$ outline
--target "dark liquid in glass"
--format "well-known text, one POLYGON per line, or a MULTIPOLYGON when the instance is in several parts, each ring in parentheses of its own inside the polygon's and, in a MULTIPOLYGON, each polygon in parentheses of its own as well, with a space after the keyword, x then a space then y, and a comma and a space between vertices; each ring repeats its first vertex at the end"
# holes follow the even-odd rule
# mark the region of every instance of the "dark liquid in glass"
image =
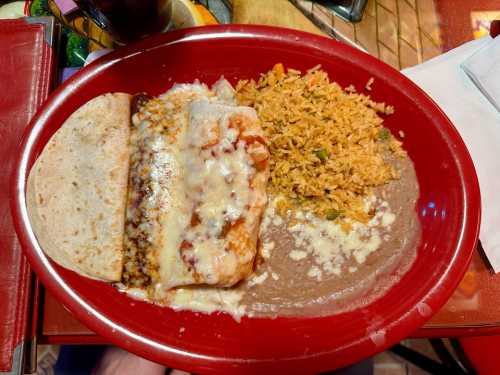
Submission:
POLYGON ((113 33, 120 41, 126 42, 144 37, 164 30, 167 26, 169 19, 169 13, 167 9, 168 0, 75 0, 80 8, 89 16, 95 20, 98 25, 113 33))

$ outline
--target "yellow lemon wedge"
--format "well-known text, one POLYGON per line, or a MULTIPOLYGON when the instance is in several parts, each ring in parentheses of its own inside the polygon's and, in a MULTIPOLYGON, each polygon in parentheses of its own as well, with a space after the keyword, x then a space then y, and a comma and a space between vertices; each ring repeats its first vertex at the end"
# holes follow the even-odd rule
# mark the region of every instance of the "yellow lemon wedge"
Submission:
POLYGON ((204 19, 197 8, 194 3, 189 0, 171 0, 171 7, 172 14, 171 25, 173 29, 178 29, 190 27, 206 25, 204 19))

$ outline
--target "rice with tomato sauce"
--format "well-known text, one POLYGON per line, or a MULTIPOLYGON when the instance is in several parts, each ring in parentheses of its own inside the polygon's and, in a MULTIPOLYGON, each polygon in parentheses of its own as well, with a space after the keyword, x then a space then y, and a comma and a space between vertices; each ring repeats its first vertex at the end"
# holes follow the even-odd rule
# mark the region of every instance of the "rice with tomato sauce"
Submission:
POLYGON ((261 75, 258 80, 240 80, 236 87, 238 102, 242 105, 251 106, 257 111, 269 144, 271 159, 270 165, 271 173, 268 189, 272 195, 282 197, 279 207, 281 214, 296 209, 312 211, 318 216, 331 220, 344 217, 366 223, 373 213, 366 209, 365 198, 369 196, 374 188, 400 178, 398 170, 388 160, 388 155, 407 156, 400 143, 383 124, 384 118, 394 112, 394 108, 384 103, 376 103, 367 95, 360 93, 351 85, 344 89, 337 83, 330 80, 327 73, 317 66, 303 74, 297 70, 284 68, 282 64, 276 64, 273 69, 261 75))

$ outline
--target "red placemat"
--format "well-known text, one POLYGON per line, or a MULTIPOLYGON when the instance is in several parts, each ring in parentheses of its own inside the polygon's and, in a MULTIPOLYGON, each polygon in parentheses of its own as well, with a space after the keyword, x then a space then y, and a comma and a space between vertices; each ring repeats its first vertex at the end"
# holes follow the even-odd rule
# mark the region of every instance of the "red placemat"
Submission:
POLYGON ((9 205, 9 182, 18 146, 23 133, 34 114, 47 97, 51 89, 54 57, 51 41, 53 33, 53 18, 41 17, 12 20, 0 20, 0 175, 0 318, 0 372, 12 371, 13 373, 22 372, 23 350, 26 341, 32 333, 32 324, 29 308, 33 300, 32 273, 18 243, 12 222, 9 205))

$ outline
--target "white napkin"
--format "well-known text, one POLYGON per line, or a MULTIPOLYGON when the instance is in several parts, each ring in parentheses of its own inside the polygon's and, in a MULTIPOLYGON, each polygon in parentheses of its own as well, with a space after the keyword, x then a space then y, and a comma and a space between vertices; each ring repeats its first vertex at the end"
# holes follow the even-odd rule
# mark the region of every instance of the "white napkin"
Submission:
POLYGON ((487 256, 495 272, 500 272, 500 113, 497 109, 500 105, 500 37, 494 39, 486 37, 465 44, 447 53, 422 64, 402 71, 406 75, 431 96, 448 116, 461 135, 472 157, 478 177, 481 192, 482 208, 480 239, 487 256), (492 102, 496 104, 496 109, 492 102))
POLYGON ((500 38, 494 39, 488 38, 489 42, 484 45, 475 53, 462 63, 462 68, 485 96, 496 109, 500 111, 500 38))

